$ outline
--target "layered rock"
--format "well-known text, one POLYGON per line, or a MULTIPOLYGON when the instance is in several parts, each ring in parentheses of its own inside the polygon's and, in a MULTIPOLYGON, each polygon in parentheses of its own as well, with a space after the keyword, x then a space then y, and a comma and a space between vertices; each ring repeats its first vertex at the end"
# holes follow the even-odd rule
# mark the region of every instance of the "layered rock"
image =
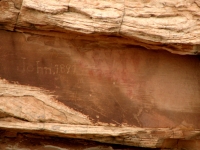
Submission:
POLYGON ((200 41, 199 40, 199 3, 197 0, 188 0, 184 1, 178 0, 174 1, 168 0, 163 1, 155 0, 151 1, 147 0, 146 1, 116 0, 54 0, 50 1, 46 0, 42 1, 34 0, 14 0, 16 1, 1 0, 1 10, 6 13, 1 13, 0 20, 1 28, 11 30, 15 30, 23 32, 37 32, 46 31, 50 34, 56 36, 48 31, 53 31, 65 33, 70 31, 89 34, 114 35, 125 38, 125 41, 134 45, 138 45, 148 48, 146 49, 167 50, 174 53, 183 54, 198 54, 200 41))
POLYGON ((199 143, 200 127, 199 123, 200 111, 200 60, 198 55, 199 51, 198 26, 198 2, 194 1, 130 1, 76 0, 39 1, 33 0, 13 1, 1 0, 0 9, 6 13, 0 14, 0 22, 1 26, 0 37, 0 128, 4 130, 23 132, 34 134, 91 140, 108 143, 142 147, 156 148, 199 149, 199 143), (189 55, 177 55, 161 50, 166 50, 178 54, 191 54, 189 55))

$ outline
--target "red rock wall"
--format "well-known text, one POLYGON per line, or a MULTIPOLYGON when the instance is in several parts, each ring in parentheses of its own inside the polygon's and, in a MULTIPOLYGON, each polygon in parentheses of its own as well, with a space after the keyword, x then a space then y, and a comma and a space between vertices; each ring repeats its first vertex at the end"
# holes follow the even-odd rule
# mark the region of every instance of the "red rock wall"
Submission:
POLYGON ((111 44, 99 41, 92 41, 81 39, 64 39, 60 38, 27 34, 0 31, 1 36, 0 43, 1 47, 0 68, 0 75, 1 79, 5 79, 13 84, 26 85, 40 88, 45 90, 63 105, 65 105, 89 117, 90 121, 94 123, 110 123, 118 125, 126 124, 130 126, 157 128, 170 128, 179 126, 183 124, 193 128, 200 128, 199 124, 200 102, 200 60, 198 56, 180 56, 160 51, 148 51, 141 47, 132 46, 121 44, 111 44))

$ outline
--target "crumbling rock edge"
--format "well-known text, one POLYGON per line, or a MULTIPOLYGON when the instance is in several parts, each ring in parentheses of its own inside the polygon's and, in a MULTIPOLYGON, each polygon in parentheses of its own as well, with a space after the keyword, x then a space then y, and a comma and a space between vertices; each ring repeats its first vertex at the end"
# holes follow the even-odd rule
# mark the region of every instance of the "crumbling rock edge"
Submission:
POLYGON ((0 121, 0 128, 2 129, 17 130, 25 132, 37 133, 45 135, 62 137, 71 138, 76 138, 96 141, 105 143, 118 144, 133 146, 152 148, 174 148, 174 145, 165 145, 167 140, 174 140, 174 142, 187 140, 192 141, 198 139, 200 136, 200 130, 185 129, 177 128, 171 129, 173 128, 144 128, 132 127, 128 127, 120 126, 122 127, 104 126, 81 125, 74 125, 54 123, 42 123, 20 122, 16 122, 0 121))
MULTIPOLYGON (((184 1, 171 1, 167 0, 161 1, 157 0, 151 1, 141 1, 121 0, 117 1, 95 0, 54 0, 50 1, 46 0, 39 2, 32 0, 3 0, 1 5, 6 6, 1 8, 5 13, 0 15, 0 29, 22 32, 41 34, 47 34, 53 36, 59 35, 51 32, 61 33, 63 37, 69 36, 69 32, 72 32, 82 34, 83 39, 88 36, 98 37, 99 35, 108 36, 113 36, 118 38, 118 41, 125 41, 132 45, 139 45, 152 50, 166 50, 178 54, 185 54, 196 55, 200 53, 200 49, 199 47, 200 41, 198 37, 200 36, 199 22, 199 2, 196 0, 192 1, 188 0, 184 1)), ((109 41, 113 41, 112 37, 109 41)))

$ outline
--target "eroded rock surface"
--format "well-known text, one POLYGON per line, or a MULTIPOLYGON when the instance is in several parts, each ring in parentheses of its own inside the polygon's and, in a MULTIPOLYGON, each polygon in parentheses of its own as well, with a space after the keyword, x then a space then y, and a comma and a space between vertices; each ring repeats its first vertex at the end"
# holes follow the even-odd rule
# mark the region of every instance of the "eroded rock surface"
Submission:
POLYGON ((5 13, 0 13, 0 21, 1 29, 14 30, 22 32, 31 32, 43 34, 50 34, 54 36, 57 35, 48 31, 52 31, 66 33, 70 31, 93 35, 99 35, 97 34, 105 35, 118 36, 120 40, 124 39, 133 45, 139 45, 149 49, 160 50, 166 50, 174 53, 183 54, 198 54, 200 50, 199 46, 200 42, 199 38, 200 34, 199 23, 199 4, 198 0, 187 0, 183 1, 179 0, 172 1, 168 0, 161 1, 157 0, 136 1, 128 0, 53 0, 46 0, 41 1, 35 0, 16 0, 12 1, 6 0, 2 0, 0 4, 0 10, 5 13))
POLYGON ((13 130, 17 129, 32 132, 46 131, 44 133, 54 136, 69 137, 86 139, 109 143, 143 147, 160 148, 173 148, 178 139, 193 141, 198 142, 199 134, 199 111, 200 105, 199 101, 200 91, 200 61, 198 56, 180 56, 161 51, 150 51, 140 47, 128 46, 122 43, 116 44, 93 40, 69 39, 39 35, 0 31, 1 36, 0 39, 1 50, 0 65, 0 87, 1 91, 0 104, 1 113, 0 128, 13 130))
MULTIPOLYGON (((102 143, 87 140, 70 138, 64 138, 42 135, 43 136, 33 133, 23 133, 16 130, 12 131, 6 130, 0 130, 1 135, 0 136, 0 149, 5 150, 116 150, 144 150, 150 150, 152 149, 144 148, 139 148, 127 146, 102 143)), ((161 150, 159 149, 154 149, 157 150, 161 150)))
MULTIPOLYGON (((196 150, 200 149, 200 100, 200 67, 199 48, 199 1, 177 1, 162 1, 154 0, 150 1, 114 0, 109 1, 103 0, 53 0, 49 1, 27 0, 1 0, 0 5, 0 10, 5 13, 0 13, 0 126, 2 133, 7 130, 13 134, 8 134, 8 142, 12 136, 17 140, 21 138, 16 134, 34 134, 47 137, 56 137, 90 140, 106 143, 143 147, 169 149, 187 149, 196 150), (172 53, 191 55, 176 55, 172 53), (162 50, 170 51, 170 53, 162 50)), ((67 149, 67 146, 45 145, 34 149, 67 149)), ((27 149, 26 145, 18 143, 13 143, 3 148, 10 149, 16 148, 27 149)), ((7 136, 3 136, 1 140, 5 140, 7 136)), ((107 145, 106 149, 114 149, 107 145)), ((22 141, 27 139, 23 137, 22 141)))

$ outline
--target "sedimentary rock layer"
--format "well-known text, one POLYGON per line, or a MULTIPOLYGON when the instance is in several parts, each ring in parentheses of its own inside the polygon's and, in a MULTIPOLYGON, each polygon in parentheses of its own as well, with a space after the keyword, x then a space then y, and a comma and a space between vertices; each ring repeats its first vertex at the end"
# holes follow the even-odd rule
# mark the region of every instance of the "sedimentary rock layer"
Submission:
MULTIPOLYGON (((0 136, 0 141, 1 139, 0 145, 0 149, 5 150, 56 150, 73 150, 77 149, 84 150, 120 150, 153 150, 149 148, 141 148, 130 146, 112 144, 102 143, 89 140, 80 139, 74 138, 67 138, 51 136, 42 134, 42 136, 35 133, 28 133, 20 132, 20 130, 11 130, 7 129, 9 130, 0 130, 1 135, 0 136)), ((156 150, 161 150, 159 149, 153 149, 156 150)), ((38 131, 41 132, 43 131, 38 131)))
POLYGON ((25 132, 36 133, 44 135, 51 135, 62 137, 75 138, 98 141, 105 143, 119 144, 133 146, 141 147, 158 148, 182 148, 184 141, 186 147, 190 146, 189 150, 190 149, 197 150, 200 144, 199 140, 200 130, 188 130, 164 128, 144 128, 122 127, 96 126, 74 125, 59 124, 51 123, 18 123, 4 122, 0 121, 0 128, 8 130, 8 129, 12 129, 25 132))
POLYGON ((1 29, 14 30, 22 32, 33 32, 43 34, 47 34, 43 31, 49 32, 47 33, 53 35, 50 31, 65 33, 69 31, 93 35, 105 35, 118 36, 120 40, 121 38, 124 39, 133 45, 139 45, 149 49, 164 50, 179 54, 198 54, 200 50, 199 46, 200 42, 199 38, 200 34, 199 23, 199 15, 200 9, 198 0, 184 0, 186 1, 177 0, 173 1, 169 0, 160 1, 156 0, 151 1, 147 0, 143 1, 121 0, 57 0, 45 0, 41 1, 35 0, 2 0, 0 3, 0 10, 5 13, 0 13, 0 21, 1 29))
POLYGON ((0 128, 4 130, 24 132, 49 136, 55 136, 71 138, 79 138, 109 143, 143 147, 160 148, 185 148, 193 150, 200 149, 199 139, 200 131, 200 59, 198 55, 200 51, 199 7, 200 3, 196 0, 166 0, 162 1, 154 0, 135 1, 131 0, 45 0, 0 0, 0 7, 0 62, 0 128), (184 56, 174 54, 183 54, 184 56))

